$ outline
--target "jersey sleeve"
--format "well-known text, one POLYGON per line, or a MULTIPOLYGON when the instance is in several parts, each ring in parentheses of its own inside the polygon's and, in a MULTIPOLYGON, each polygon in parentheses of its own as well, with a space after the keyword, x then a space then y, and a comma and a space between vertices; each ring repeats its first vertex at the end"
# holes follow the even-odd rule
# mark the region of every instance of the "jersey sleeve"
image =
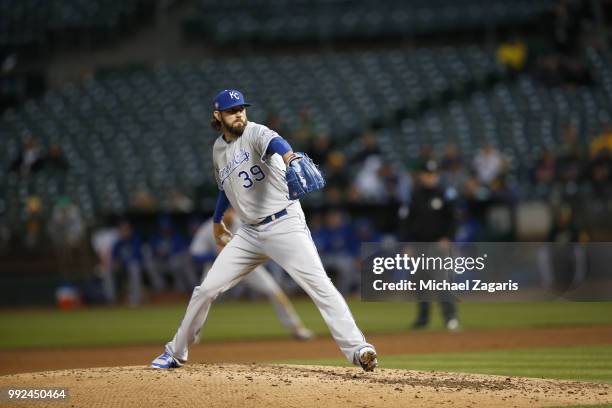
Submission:
POLYGON ((260 126, 257 130, 253 135, 252 142, 252 147, 254 152, 259 155, 262 159, 266 156, 266 152, 271 141, 275 138, 279 137, 278 133, 264 126, 260 126))

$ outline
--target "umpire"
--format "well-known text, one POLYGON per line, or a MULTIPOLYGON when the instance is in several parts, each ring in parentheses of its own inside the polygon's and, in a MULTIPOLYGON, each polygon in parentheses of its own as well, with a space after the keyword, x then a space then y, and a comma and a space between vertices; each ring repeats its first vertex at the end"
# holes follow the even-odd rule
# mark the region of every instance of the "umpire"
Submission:
MULTIPOLYGON (((454 202, 448 198, 440 184, 440 180, 437 161, 428 160, 419 164, 416 170, 416 183, 407 216, 400 218, 399 227, 399 237, 402 242, 451 242, 454 235, 455 223, 454 202)), ((442 292, 440 298, 443 316, 447 329, 456 331, 459 327, 455 302, 450 295, 450 293, 442 292)), ((418 329, 426 327, 429 322, 431 301, 426 297, 420 296, 418 306, 418 315, 411 328, 418 329)), ((441 279, 443 271, 432 271, 430 278, 441 279)))

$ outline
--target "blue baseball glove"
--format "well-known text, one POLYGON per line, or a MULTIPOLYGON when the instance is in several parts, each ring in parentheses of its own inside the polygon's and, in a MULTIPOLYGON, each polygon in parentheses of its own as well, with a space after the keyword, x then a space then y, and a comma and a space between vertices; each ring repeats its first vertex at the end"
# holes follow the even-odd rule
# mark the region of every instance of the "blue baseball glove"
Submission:
POLYGON ((299 199, 310 192, 322 189, 325 185, 325 181, 319 169, 309 157, 304 153, 295 152, 289 160, 286 175, 290 198, 291 200, 299 199))

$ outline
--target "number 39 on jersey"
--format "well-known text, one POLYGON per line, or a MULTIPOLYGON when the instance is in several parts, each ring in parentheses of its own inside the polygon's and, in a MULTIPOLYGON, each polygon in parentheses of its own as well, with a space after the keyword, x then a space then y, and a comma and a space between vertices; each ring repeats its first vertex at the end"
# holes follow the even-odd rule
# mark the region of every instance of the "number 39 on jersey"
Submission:
POLYGON ((242 171, 238 173, 238 176, 242 178, 243 182, 242 187, 247 188, 251 188, 254 184, 254 182, 258 182, 263 180, 266 176, 262 169, 258 165, 254 165, 247 171, 242 171))

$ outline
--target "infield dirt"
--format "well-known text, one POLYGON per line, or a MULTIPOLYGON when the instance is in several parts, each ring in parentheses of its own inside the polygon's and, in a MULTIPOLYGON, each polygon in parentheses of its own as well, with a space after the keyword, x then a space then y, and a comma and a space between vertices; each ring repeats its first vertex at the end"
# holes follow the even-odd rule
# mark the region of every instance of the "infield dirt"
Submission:
MULTIPOLYGON (((169 407, 176 408, 200 406, 213 407, 397 407, 429 407, 433 406, 456 407, 496 407, 503 406, 524 407, 606 403, 612 401, 612 385, 577 382, 509 377, 383 369, 364 374, 360 369, 315 366, 206 364, 193 364, 176 370, 157 370, 141 366, 69 370, 0 376, 0 387, 13 386, 17 384, 21 387, 68 387, 71 399, 65 403, 51 402, 36 402, 35 407, 169 407)), ((10 403, 10 407, 34 406, 30 403, 10 403)))

